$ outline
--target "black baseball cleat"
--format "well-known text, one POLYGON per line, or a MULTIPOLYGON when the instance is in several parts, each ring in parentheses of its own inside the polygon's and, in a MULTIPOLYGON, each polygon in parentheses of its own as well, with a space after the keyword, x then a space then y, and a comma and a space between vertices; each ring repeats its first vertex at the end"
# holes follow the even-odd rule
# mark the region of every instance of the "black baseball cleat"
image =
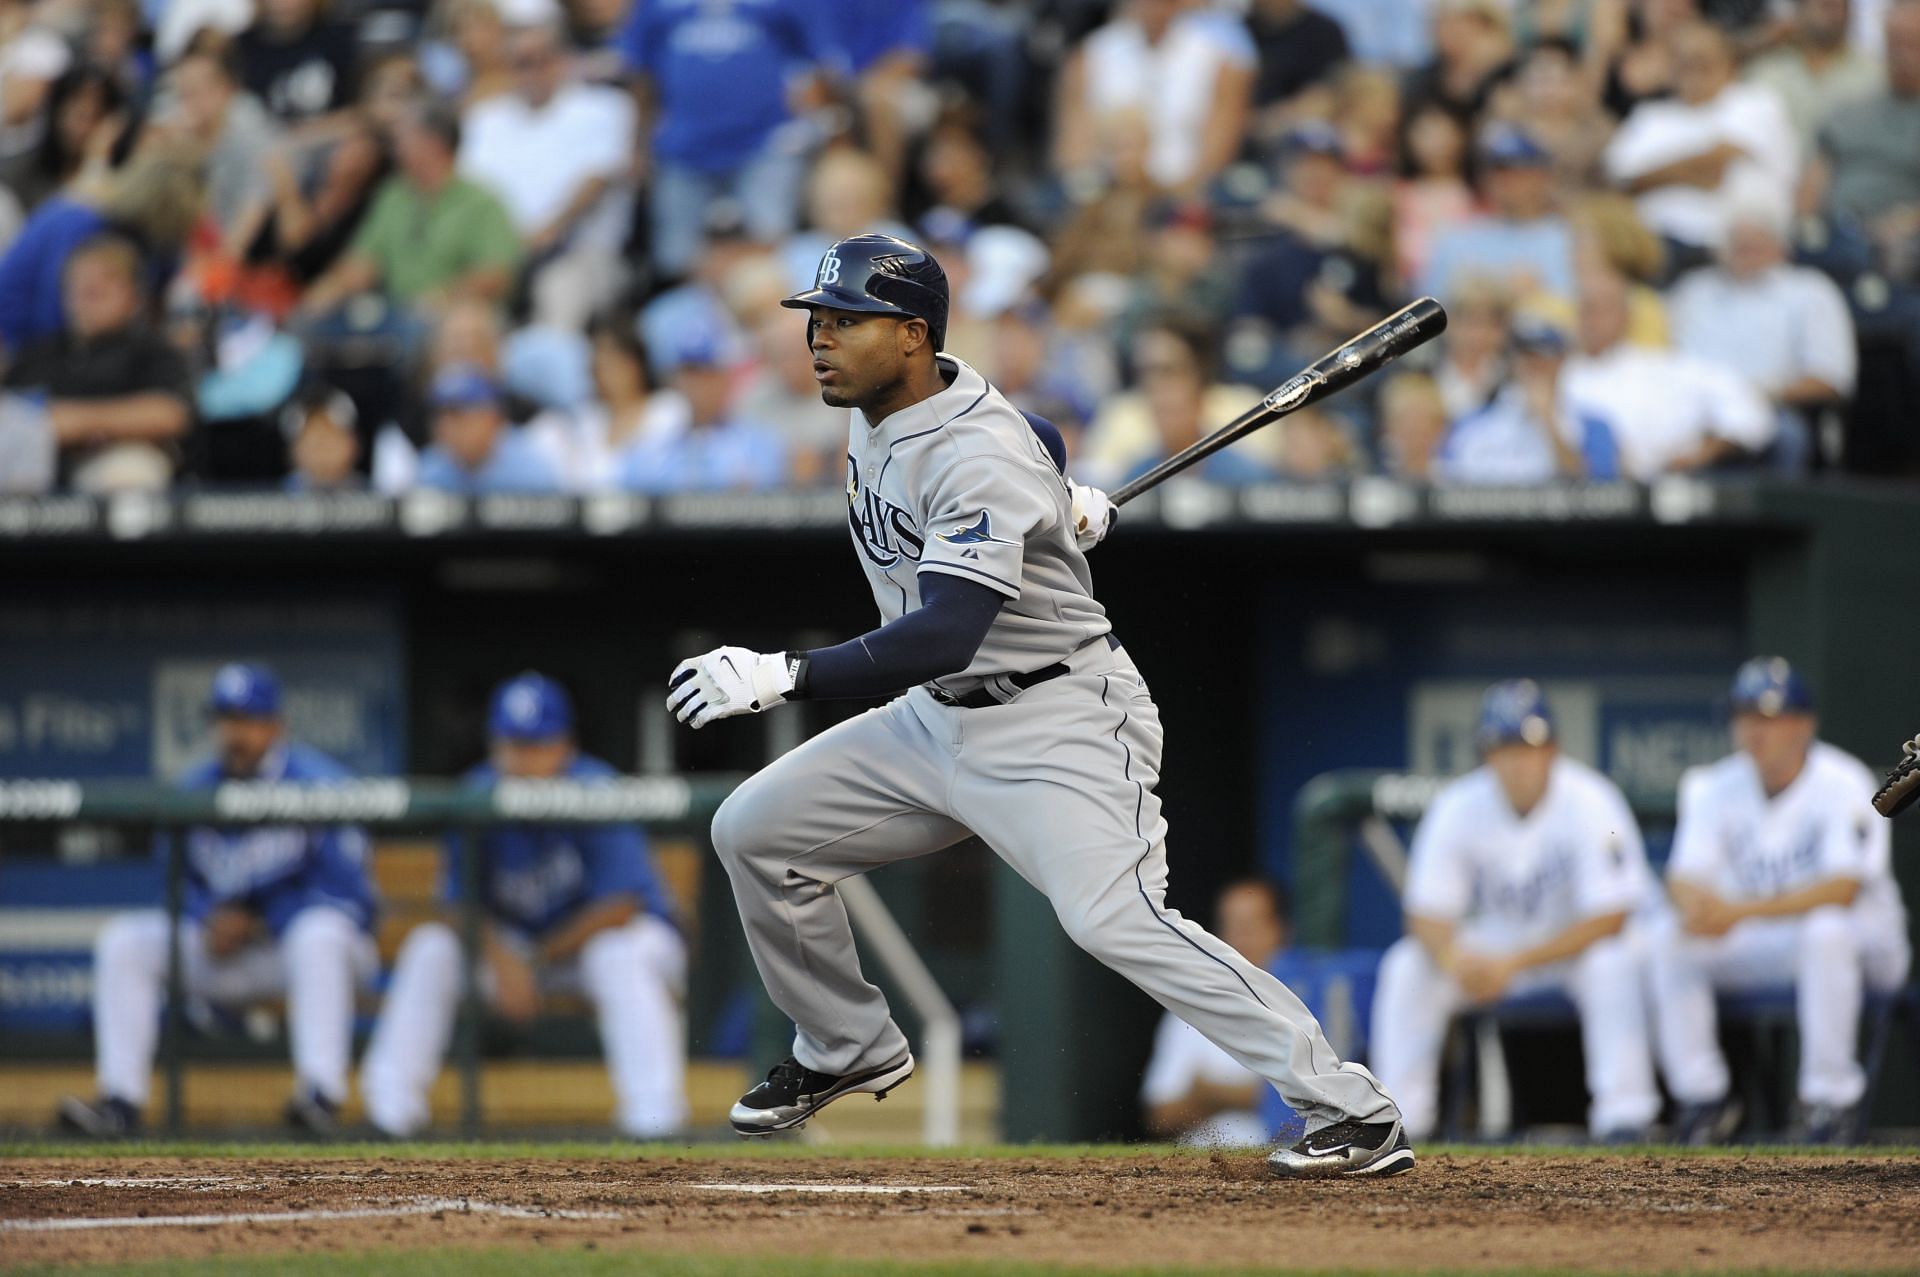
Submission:
POLYGON ((819 1110, 842 1096, 870 1092, 879 1101, 913 1074, 914 1058, 908 1053, 888 1065, 847 1075, 834 1075, 810 1070, 791 1057, 771 1069, 766 1079, 743 1095, 730 1111, 730 1124, 742 1136, 758 1136, 799 1128, 819 1110))
POLYGON ((317 1088, 304 1087, 288 1102, 283 1115, 287 1125, 297 1132, 316 1137, 329 1138, 339 1135, 341 1129, 337 1104, 325 1097, 317 1088))
POLYGON ((1288 1178, 1383 1177, 1413 1170, 1416 1158, 1399 1118, 1390 1121, 1376 1123, 1340 1122, 1311 1133, 1291 1147, 1278 1149, 1267 1158, 1269 1170, 1275 1175, 1288 1178))
POLYGON ((73 1096, 62 1098, 57 1111, 58 1125, 63 1131, 92 1138, 103 1139, 126 1138, 140 1133, 141 1119, 139 1111, 131 1102, 112 1096, 103 1096, 90 1102, 73 1096))
POLYGON ((1740 1126, 1744 1113, 1740 1100, 1729 1097, 1714 1101, 1677 1105, 1672 1130, 1673 1144, 1700 1147, 1728 1144, 1740 1126))

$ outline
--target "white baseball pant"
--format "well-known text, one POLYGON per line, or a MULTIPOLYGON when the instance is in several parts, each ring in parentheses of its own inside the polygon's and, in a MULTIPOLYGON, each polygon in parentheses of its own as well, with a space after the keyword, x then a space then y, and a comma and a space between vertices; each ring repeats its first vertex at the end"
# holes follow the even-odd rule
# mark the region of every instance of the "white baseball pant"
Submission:
MULTIPOLYGON (((244 1005, 284 994, 287 1002, 289 1044, 296 1079, 337 1105, 347 1097, 355 989, 378 969, 375 942, 345 913, 328 905, 314 905, 296 914, 277 943, 253 943, 225 960, 210 956, 200 927, 183 921, 180 930, 182 974, 187 996, 223 1005, 244 1005)), ((167 918, 161 909, 118 914, 103 928, 95 943, 93 1003, 98 1093, 143 1106, 148 1097, 169 965, 167 918)))
MULTIPOLYGON (((1508 992, 1517 995, 1557 988, 1573 1000, 1579 1013, 1587 1084, 1590 1093, 1589 1128, 1596 1134, 1644 1129, 1654 1121, 1659 1109, 1643 993, 1643 964, 1638 938, 1631 931, 1598 941, 1571 960, 1521 973, 1508 992)), ((1370 1049, 1372 1069, 1398 1101, 1411 1140, 1430 1138, 1437 1123, 1440 1062, 1449 1020, 1469 1003, 1456 982, 1439 968, 1426 948, 1411 936, 1399 940, 1382 958, 1373 1008, 1370 1049)))
POLYGON ((1826 906, 1792 917, 1745 920, 1717 939, 1690 935, 1670 916, 1656 925, 1652 945, 1651 982, 1661 1069, 1671 1093, 1681 1103, 1713 1103, 1727 1096, 1731 1080, 1719 1044, 1714 990, 1747 991, 1793 985, 1801 1049, 1798 1095, 1808 1105, 1848 1107, 1861 1101, 1867 1081, 1855 1051, 1864 988, 1890 992, 1904 982, 1911 957, 1905 935, 1892 925, 1875 925, 1847 908, 1826 906))
MULTIPOLYGON (((684 1031, 680 1007, 688 961, 680 933, 657 917, 643 916, 623 926, 600 931, 585 943, 577 960, 539 971, 542 993, 583 993, 593 1004, 616 1101, 615 1125, 624 1135, 640 1138, 664 1137, 680 1131, 687 1123, 684 1031)), ((434 921, 413 929, 404 943, 361 1070, 361 1088, 369 1119, 387 1135, 409 1135, 426 1128, 431 1118, 429 1091, 442 1066, 463 992, 461 944, 452 927, 434 921)), ((482 993, 491 996, 491 982, 482 966, 482 993)))

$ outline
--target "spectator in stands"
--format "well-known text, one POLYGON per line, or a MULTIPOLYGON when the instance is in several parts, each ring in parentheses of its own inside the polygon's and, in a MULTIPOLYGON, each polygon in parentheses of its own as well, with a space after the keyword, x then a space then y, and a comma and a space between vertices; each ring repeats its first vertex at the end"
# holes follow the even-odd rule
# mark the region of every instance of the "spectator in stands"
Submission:
POLYGON ((1623 119, 1642 103, 1671 96, 1675 88, 1675 34, 1701 19, 1699 0, 1631 0, 1630 4, 1594 6, 1590 13, 1594 28, 1588 48, 1589 57, 1604 60, 1607 70, 1602 103, 1611 115, 1623 119))
POLYGON ((1480 140, 1481 192, 1491 210, 1487 216, 1473 217, 1436 237, 1420 289, 1445 301, 1453 298, 1464 280, 1471 276, 1495 284, 1515 298, 1540 290, 1568 295, 1573 283, 1573 245, 1571 229, 1555 207, 1553 156, 1523 128, 1499 124, 1490 126, 1480 140))
POLYGON ((1469 220, 1475 212, 1475 196, 1466 178, 1470 139, 1466 129, 1454 114, 1431 102, 1414 110, 1403 128, 1398 180, 1393 186, 1395 281, 1409 292, 1426 275, 1434 242, 1469 220))
POLYGON ((1304 118, 1324 115, 1331 104, 1332 80, 1348 60, 1348 41, 1339 23, 1303 0, 1252 0, 1245 20, 1258 59, 1251 100, 1255 114, 1252 131, 1256 138, 1279 139, 1304 118))
MULTIPOLYGON (((185 877, 182 916, 176 930, 161 908, 121 914, 108 921, 95 942, 93 1008, 97 1095, 91 1102, 69 1097, 59 1107, 62 1127, 97 1138, 137 1133, 148 1094, 169 970, 170 932, 178 944, 184 989, 191 999, 224 1007, 243 1006, 284 995, 296 1089, 285 1114, 294 1127, 316 1134, 334 1134, 347 1094, 356 986, 370 979, 379 963, 371 931, 378 902, 367 869, 368 841, 360 827, 340 826, 197 827, 187 830, 179 852, 185 877)), ((214 675, 208 707, 213 717, 214 757, 189 769, 178 782, 187 791, 205 791, 231 781, 339 782, 349 775, 336 761, 286 735, 281 686, 272 671, 258 665, 228 664, 214 675)))
POLYGON ((321 383, 302 389, 281 413, 280 420, 292 466, 284 487, 291 493, 327 493, 357 490, 364 486, 363 477, 356 468, 360 454, 357 411, 347 395, 321 383))
POLYGON ((259 99, 274 116, 290 126, 306 125, 347 108, 355 99, 358 49, 352 26, 328 20, 325 0, 259 0, 255 22, 236 37, 233 46, 247 91, 259 99))
POLYGON ((937 125, 928 137, 919 159, 919 177, 932 203, 924 216, 940 211, 963 218, 975 226, 1008 225, 1025 226, 1025 219, 1003 196, 995 170, 994 158, 983 137, 968 125, 956 120, 937 125))
POLYGON ((229 63, 214 54, 195 52, 183 57, 169 73, 178 126, 205 157, 207 176, 206 209, 220 235, 224 256, 236 260, 244 254, 265 216, 269 194, 268 159, 279 141, 279 129, 257 99, 241 89, 229 63))
MULTIPOLYGON (((1169 1011, 1161 1016, 1139 1094, 1146 1131, 1155 1138, 1202 1146, 1249 1146, 1267 1143, 1270 1135, 1259 1111, 1262 1080, 1169 1011)), ((1265 970, 1289 945, 1291 931, 1282 889, 1263 878, 1247 878, 1227 884, 1216 897, 1213 932, 1249 962, 1265 970)))
POLYGON ((509 213, 495 195, 455 171, 461 130, 456 117, 436 107, 409 112, 397 127, 394 138, 398 173, 381 186, 347 253, 309 289, 300 306, 303 313, 316 317, 359 293, 377 289, 404 307, 433 314, 461 296, 498 302, 507 294, 521 252, 509 213))
POLYGON ((836 74, 845 80, 848 96, 856 109, 864 142, 893 180, 901 178, 909 140, 930 125, 937 103, 926 81, 933 44, 932 0, 842 0, 819 13, 818 19, 832 26, 830 59, 836 74))
MULTIPOLYGON (((646 350, 632 323, 621 317, 597 318, 590 329, 594 401, 570 413, 545 413, 527 427, 546 449, 569 491, 588 492, 615 490, 625 452, 648 439, 677 435, 687 429, 688 405, 677 392, 653 389, 646 350)), ((819 398, 808 358, 807 365, 815 401, 819 398)), ((840 423, 844 449, 845 415, 842 411, 840 423)), ((804 350, 804 342, 796 338, 795 344, 804 350)))
POLYGON ((451 99, 464 109, 513 90, 513 75, 506 52, 507 25, 503 17, 501 0, 452 0, 435 8, 435 36, 421 50, 422 68, 437 96, 451 99))
POLYGON ((1514 316, 1510 340, 1509 376, 1485 406, 1452 422, 1432 466, 1437 481, 1465 484, 1535 484, 1570 478, 1613 479, 1619 476, 1610 432, 1597 422, 1569 414, 1561 402, 1561 374, 1571 344, 1568 333, 1545 316, 1524 309, 1514 316))
MULTIPOLYGON (((1165 316, 1140 333, 1132 345, 1133 391, 1110 398, 1098 411, 1087 433, 1085 454, 1075 472, 1082 481, 1110 487, 1129 480, 1233 419, 1259 400, 1259 392, 1248 387, 1217 383, 1214 372, 1218 339, 1214 328, 1200 317, 1165 316)), ((1217 452, 1189 472, 1219 483, 1244 484, 1273 479, 1278 471, 1277 441, 1256 436, 1235 447, 1217 452)))
POLYGON ((154 147, 116 171, 96 189, 77 190, 45 199, 0 260, 0 344, 6 353, 16 355, 37 342, 53 338, 64 330, 63 295, 65 265, 75 247, 111 229, 137 240, 154 258, 163 260, 176 253, 199 216, 203 190, 196 165, 173 148, 154 147))
POLYGON ((1863 990, 1886 993, 1903 986, 1910 961, 1906 917, 1891 869, 1888 825, 1870 813, 1876 778, 1860 760, 1818 739, 1815 705, 1805 680, 1781 657, 1760 657, 1740 667, 1731 693, 1735 754, 1682 775, 1668 885, 1677 909, 1653 935, 1652 981, 1662 1073, 1679 1108, 1675 1131, 1681 1143, 1721 1143, 1740 1120, 1718 1039, 1715 991, 1796 986, 1801 1058, 1799 1074, 1800 1130, 1812 1143, 1852 1142, 1867 1079, 1855 1053, 1863 990))
POLYGON ((624 282, 623 250, 632 213, 630 167, 636 137, 632 98, 621 90, 583 83, 570 75, 559 29, 546 23, 515 29, 508 40, 516 84, 514 93, 496 96, 467 109, 459 162, 460 172, 502 197, 528 253, 534 322, 575 330, 583 328, 588 317, 612 299, 624 282))
POLYGON ((45 18, 40 7, 25 0, 8 0, 0 5, 0 165, 10 167, 33 153, 49 124, 46 108, 55 84, 73 63, 71 47, 45 18))
POLYGON ((8 371, 5 384, 16 390, 32 390, 44 395, 46 419, 68 481, 80 489, 164 488, 171 480, 180 443, 193 423, 193 390, 188 366, 177 351, 146 323, 145 267, 138 249, 122 236, 102 235, 83 243, 66 259, 64 272, 65 332, 51 341, 28 347, 8 371))
POLYGON ((694 329, 681 333, 664 354, 670 387, 683 398, 689 410, 679 431, 655 433, 636 441, 619 458, 617 481, 624 490, 651 493, 764 489, 784 484, 789 470, 784 440, 771 425, 742 417, 734 405, 733 371, 739 357, 729 338, 719 331, 694 329))
POLYGON ((1785 207, 1735 206, 1718 265, 1688 273, 1674 289, 1669 303, 1676 349, 1734 370, 1769 399, 1781 418, 1783 448, 1792 440, 1801 446, 1792 462, 1804 462, 1808 417, 1852 398, 1858 359, 1854 328, 1845 298, 1831 279, 1816 270, 1788 263, 1786 239, 1788 216, 1785 207))
MULTIPOLYGON (((870 153, 843 144, 820 153, 806 181, 807 227, 785 238, 779 252, 795 289, 810 287, 822 256, 830 245, 852 235, 870 233, 913 239, 915 233, 898 218, 892 180, 880 162, 870 153)), ((751 234, 752 220, 745 210, 738 210, 751 234)))
POLYGON ((422 454, 416 479, 417 486, 468 495, 507 493, 553 493, 563 490, 562 476, 538 442, 510 424, 505 411, 503 390, 493 378, 473 365, 455 364, 440 370, 431 386, 429 402, 433 412, 433 444, 422 454))
POLYGON ((1494 92, 1515 73, 1517 65, 1508 9, 1496 0, 1438 0, 1432 10, 1433 62, 1410 78, 1406 99, 1412 104, 1437 103, 1467 121, 1481 116, 1494 92))
POLYGON ((1257 54, 1243 26, 1224 14, 1187 6, 1180 0, 1126 0, 1112 20, 1093 32, 1069 54, 1057 77, 1054 163, 1066 178, 1100 168, 1100 138, 1116 116, 1142 119, 1148 130, 1147 174, 1160 191, 1187 196, 1197 194, 1239 154, 1248 130, 1257 54))
POLYGON ((1317 0, 1316 6, 1340 25, 1356 62, 1382 65, 1397 72, 1410 72, 1423 65, 1432 54, 1432 36, 1426 0, 1317 0))
POLYGON ((1670 344, 1670 331, 1665 300, 1657 287, 1666 268, 1666 249, 1660 240, 1640 219, 1633 200, 1626 195, 1603 191, 1585 195, 1571 208, 1569 222, 1573 232, 1576 274, 1589 268, 1615 271, 1628 281, 1629 324, 1626 340, 1633 344, 1661 348, 1670 344))
MULTIPOLYGON (((739 411, 744 420, 762 422, 779 433, 789 459, 789 481, 796 486, 837 485, 843 481, 848 437, 847 410, 824 404, 814 373, 812 352, 808 344, 806 314, 775 306, 766 308, 751 335, 759 356, 755 371, 741 393, 739 411)), ((1002 381, 1000 388, 1011 396, 1013 392, 1002 381)))
POLYGON ((1799 153, 1792 126, 1777 94, 1767 86, 1737 82, 1735 52, 1729 34, 1707 23, 1693 23, 1673 35, 1676 98, 1646 102, 1634 108, 1607 147, 1604 160, 1608 178, 1637 197, 1642 220, 1681 250, 1680 267, 1692 263, 1724 236, 1728 201, 1750 193, 1790 201, 1799 174, 1799 153))
POLYGON ((1765 451, 1775 440, 1778 422, 1761 395, 1732 369, 1672 351, 1634 346, 1626 340, 1628 321, 1627 284, 1617 273, 1599 267, 1582 273, 1579 296, 1579 353, 1562 371, 1562 420, 1596 421, 1610 433, 1621 476, 1646 482, 1664 473, 1713 469, 1739 463, 1765 451))
POLYGON ((1752 61, 1745 74, 1746 81, 1770 88, 1778 95, 1795 128, 1802 155, 1809 154, 1823 125, 1835 109, 1871 96, 1885 88, 1885 72, 1879 61, 1849 45, 1850 0, 1796 0, 1790 38, 1785 45, 1752 61))
POLYGON ((256 9, 254 0, 168 0, 154 21, 153 42, 155 56, 162 66, 170 65, 186 52, 195 42, 212 39, 225 46, 253 23, 256 9))
POLYGON ((1551 155, 1556 185, 1563 194, 1588 190, 1601 184, 1601 157, 1616 125, 1599 104, 1599 88, 1575 45, 1564 39, 1548 38, 1525 50, 1515 77, 1494 108, 1506 121, 1520 126, 1551 155))
POLYGON ((83 62, 70 67, 53 84, 46 107, 47 127, 38 146, 1 172, 0 179, 18 198, 23 211, 30 212, 47 198, 72 188, 83 179, 97 178, 107 167, 109 153, 127 127, 125 93, 109 71, 83 62))
POLYGON ((1505 355, 1512 302, 1502 290, 1475 279, 1466 280, 1448 306, 1449 326, 1439 344, 1439 362, 1433 373, 1450 421, 1484 408, 1506 376, 1505 355))
MULTIPOLYGON (((423 923, 409 933, 400 951, 380 1016, 362 1064, 361 1087, 370 1120, 383 1134, 399 1137, 420 1133, 432 1120, 428 1094, 446 1056, 466 982, 458 916, 469 898, 468 875, 476 877, 483 912, 482 986, 493 1011, 520 1025, 535 1019, 546 996, 582 992, 592 1004, 616 1099, 615 1126, 628 1138, 657 1139, 677 1134, 689 1118, 684 1086, 685 1048, 679 1001, 684 996, 687 956, 672 904, 638 826, 516 824, 486 832, 474 847, 459 835, 448 837, 441 890, 448 920, 423 923)), ((558 780, 602 786, 617 776, 613 767, 576 747, 572 703, 558 683, 530 671, 505 682, 493 694, 488 717, 491 759, 466 774, 468 785, 485 789, 504 782, 558 780)))
POLYGON ((1216 324, 1225 318, 1235 301, 1235 281, 1219 255, 1213 215, 1205 204, 1198 202, 1167 202, 1148 211, 1147 254, 1133 280, 1132 294, 1115 334, 1116 343, 1123 346, 1157 315, 1177 311, 1205 317, 1216 324))
POLYGON ((1654 898, 1654 885, 1635 818, 1619 788, 1601 773, 1560 753, 1545 698, 1531 679, 1495 684, 1484 697, 1474 738, 1484 765, 1440 790, 1418 826, 1409 858, 1403 901, 1408 932, 1382 958, 1370 1035, 1371 1066, 1399 1104, 1411 1140, 1431 1138, 1437 1121, 1440 1059, 1450 1019, 1462 1008, 1492 1004, 1509 995, 1555 988, 1571 998, 1579 1011, 1589 1093, 1589 1129, 1600 1141, 1642 1143, 1660 1107, 1648 1034, 1640 953, 1625 932, 1631 917, 1654 898))
POLYGON ((801 0, 746 3, 742 0, 715 0, 701 5, 635 4, 620 43, 629 69, 639 83, 651 184, 653 265, 665 276, 679 276, 692 267, 705 208, 714 199, 729 195, 743 212, 751 236, 767 244, 791 230, 803 179, 809 126, 795 118, 794 105, 818 102, 819 81, 816 69, 831 52, 828 29, 801 0))
POLYGON ((1438 386, 1430 375, 1422 372, 1402 371, 1391 374, 1381 386, 1377 406, 1380 458, 1384 472, 1390 477, 1425 484, 1435 478, 1435 459, 1447 432, 1448 417, 1438 386))
POLYGON ((1904 277, 1920 275, 1920 115, 1920 0, 1893 0, 1885 18, 1887 83, 1884 91, 1835 110, 1820 135, 1827 208, 1863 224, 1886 259, 1904 261, 1906 269, 1894 272, 1904 277))

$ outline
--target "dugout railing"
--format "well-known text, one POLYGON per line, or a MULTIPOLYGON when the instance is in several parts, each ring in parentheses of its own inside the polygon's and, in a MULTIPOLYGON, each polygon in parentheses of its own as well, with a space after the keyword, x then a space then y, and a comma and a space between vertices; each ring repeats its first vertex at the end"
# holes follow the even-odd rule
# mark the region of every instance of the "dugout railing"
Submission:
MULTIPOLYGON (((142 781, 0 780, 0 829, 89 825, 152 829, 162 864, 163 908, 177 925, 184 899, 184 830, 194 826, 355 825, 377 834, 458 833, 471 848, 488 829, 521 824, 584 825, 624 822, 691 839, 706 851, 711 817, 742 777, 731 774, 651 776, 596 782, 505 780, 486 788, 441 779, 401 778, 356 779, 334 783, 232 782, 198 792, 142 781)), ((900 989, 923 1028, 918 1052, 927 1096, 923 1139, 932 1146, 958 1143, 961 1051, 959 1017, 872 885, 857 877, 838 884, 849 913, 865 944, 900 989)), ((468 1137, 480 1133, 483 1003, 478 975, 484 917, 479 886, 482 857, 466 854, 459 863, 465 880, 458 927, 467 956, 462 1012, 451 1058, 460 1078, 460 1128, 468 1137)), ((162 1077, 164 1131, 177 1135, 183 1129, 186 1013, 178 925, 169 928, 168 992, 156 1065, 162 1077)))
MULTIPOLYGON (((1295 871, 1293 895, 1297 934, 1302 944, 1329 949, 1346 947, 1355 855, 1369 862, 1397 903, 1405 882, 1408 850, 1405 832, 1417 823, 1449 777, 1355 768, 1322 773, 1300 789, 1293 808, 1295 871)), ((1444 1092, 1442 1120, 1450 1136, 1459 1137, 1470 1090, 1477 1110, 1477 1135, 1499 1139, 1512 1131, 1514 1103, 1499 1030, 1578 1023, 1570 1001, 1555 993, 1506 999, 1459 1016, 1464 1033, 1452 1036, 1445 1065, 1449 1083, 1444 1092)), ((1751 1059, 1772 1059, 1777 1080, 1792 1076, 1781 1063, 1796 1017, 1791 988, 1720 996, 1723 1020, 1743 1022, 1751 1033, 1751 1059)), ((1892 995, 1869 994, 1863 1007, 1862 1026, 1869 1089, 1859 1111, 1854 1137, 1863 1135, 1877 1097, 1895 1022, 1904 1010, 1910 1022, 1918 1019, 1912 985, 1892 995)), ((1674 791, 1628 792, 1628 802, 1643 832, 1656 874, 1664 867, 1676 811, 1674 791)), ((1750 1112, 1780 1111, 1755 1071, 1748 1073, 1747 1104, 1750 1112)))

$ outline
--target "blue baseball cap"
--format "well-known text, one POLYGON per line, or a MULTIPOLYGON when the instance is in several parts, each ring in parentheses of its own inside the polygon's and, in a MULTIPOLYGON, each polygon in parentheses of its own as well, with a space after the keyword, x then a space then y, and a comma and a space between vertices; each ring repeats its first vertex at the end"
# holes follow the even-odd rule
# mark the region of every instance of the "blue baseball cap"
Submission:
POLYGON ((1505 744, 1545 745, 1554 739, 1553 723, 1542 691, 1537 683, 1529 679, 1502 681, 1489 687, 1483 697, 1475 737, 1477 747, 1483 753, 1505 744))
POLYGON ((485 371, 472 364, 459 363, 446 367, 435 376, 428 395, 431 406, 436 409, 455 409, 498 404, 501 399, 501 388, 485 371))
POLYGON ((1515 314, 1510 325, 1510 338, 1517 351, 1547 354, 1564 354, 1570 347, 1569 336, 1564 327, 1543 316, 1522 312, 1515 314))
POLYGON ((1509 124, 1496 124, 1487 128, 1481 136, 1479 146, 1480 155, 1488 164, 1496 167, 1521 168, 1550 166, 1553 160, 1552 154, 1524 129, 1509 124))
POLYGON ((1336 157, 1343 157, 1344 149, 1343 139, 1338 129, 1325 121, 1309 120, 1299 124, 1285 134, 1282 143, 1284 151, 1289 154, 1306 153, 1336 157))
POLYGON ((529 671, 521 674, 500 685, 493 694, 489 714, 489 731, 492 737, 538 743, 569 735, 575 722, 570 697, 559 684, 540 674, 529 671))
POLYGON ((1736 673, 1730 694, 1731 708, 1735 714, 1750 713, 1772 718, 1787 713, 1812 713, 1814 702, 1806 682, 1785 658, 1777 656, 1759 656, 1746 661, 1736 673))
POLYGON ((263 666, 244 663, 230 663, 221 667, 214 675, 209 696, 209 709, 214 715, 253 718, 271 718, 280 715, 282 696, 280 683, 272 671, 263 666))

